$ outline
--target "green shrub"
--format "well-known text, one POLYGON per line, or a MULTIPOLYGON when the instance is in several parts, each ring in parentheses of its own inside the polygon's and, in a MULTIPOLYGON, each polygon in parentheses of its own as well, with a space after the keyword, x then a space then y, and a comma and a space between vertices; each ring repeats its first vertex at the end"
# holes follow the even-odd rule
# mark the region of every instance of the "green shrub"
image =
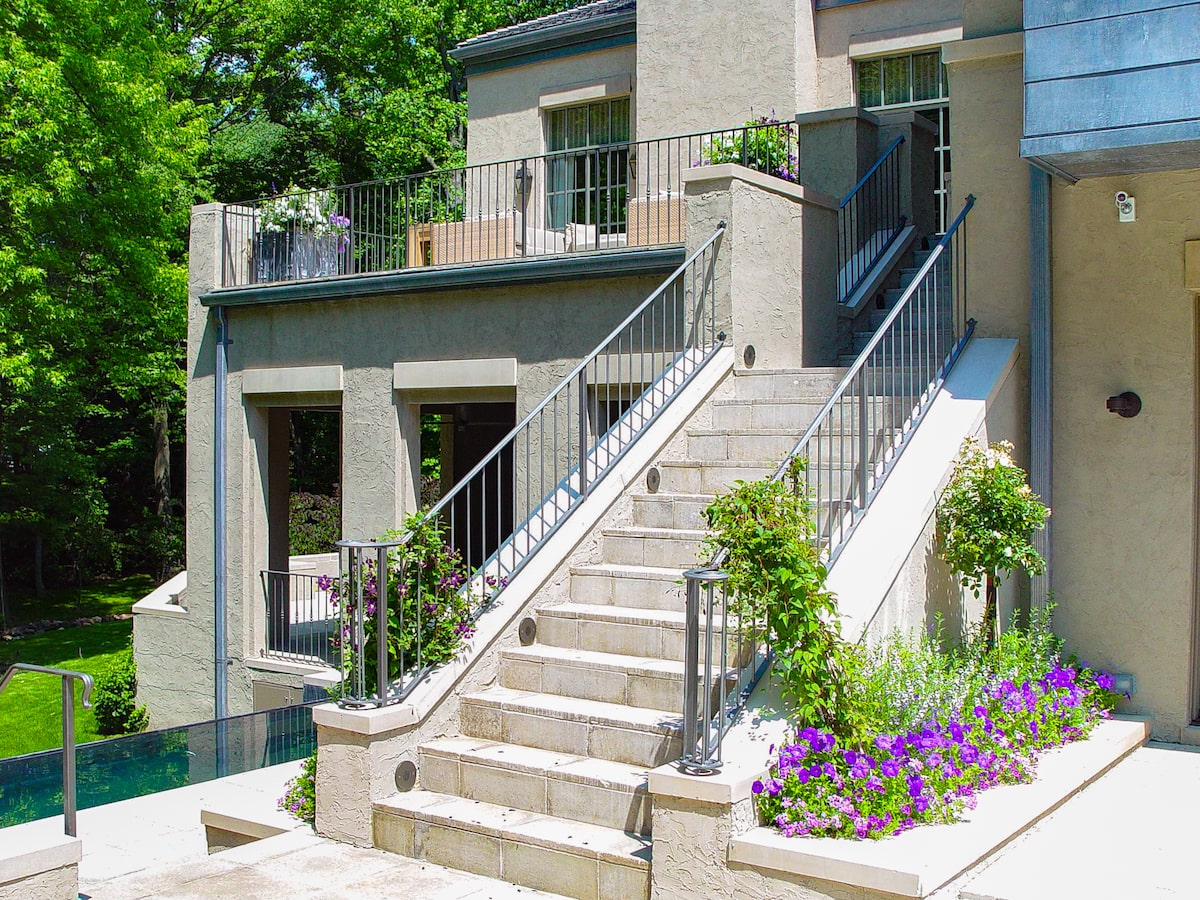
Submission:
POLYGON ((301 773, 287 782, 284 796, 279 799, 278 808, 311 825, 315 824, 315 790, 317 759, 317 752, 315 749, 311 756, 301 762, 301 773))
POLYGON ((92 696, 92 701, 98 733, 104 735, 118 735, 144 731, 148 723, 148 714, 145 706, 136 706, 137 670, 131 647, 121 653, 105 673, 97 680, 92 696))
POLYGON ((835 597, 824 588, 827 572, 812 537, 815 529, 803 481, 804 460, 796 460, 785 481, 736 482, 733 491, 715 498, 705 512, 710 531, 700 551, 710 559, 722 546, 729 551, 722 568, 729 574, 730 610, 744 620, 767 629, 775 653, 774 674, 780 678, 793 722, 801 726, 818 726, 848 736, 858 732, 858 704, 852 690, 857 651, 841 638, 835 597))
POLYGON ((340 539, 341 517, 341 505, 338 487, 334 485, 333 495, 298 492, 293 492, 289 499, 289 551, 291 555, 303 555, 335 552, 335 543, 340 539))

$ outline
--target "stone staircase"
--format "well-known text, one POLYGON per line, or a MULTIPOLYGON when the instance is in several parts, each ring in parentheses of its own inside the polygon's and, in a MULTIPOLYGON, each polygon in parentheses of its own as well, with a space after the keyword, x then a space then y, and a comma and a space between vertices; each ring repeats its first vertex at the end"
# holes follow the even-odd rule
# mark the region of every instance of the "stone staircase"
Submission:
POLYGON ((755 479, 771 473, 841 379, 840 368, 742 373, 734 377, 733 397, 712 403, 711 424, 686 430, 686 456, 660 463, 657 491, 629 494, 630 524, 604 529, 598 562, 570 568, 570 602, 538 609, 535 642, 502 651, 498 686, 461 698, 460 736, 423 743, 418 764, 420 788, 374 804, 374 843, 382 849, 576 898, 638 898, 649 897, 653 813, 646 789, 647 771, 681 756, 684 631, 682 570, 699 563, 698 547, 705 534, 702 513, 715 492, 727 489, 735 479, 755 479))

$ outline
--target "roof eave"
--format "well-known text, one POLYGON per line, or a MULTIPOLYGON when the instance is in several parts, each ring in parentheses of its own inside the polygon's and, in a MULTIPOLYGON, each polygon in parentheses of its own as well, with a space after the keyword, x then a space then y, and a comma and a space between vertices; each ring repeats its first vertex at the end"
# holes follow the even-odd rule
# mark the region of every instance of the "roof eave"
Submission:
POLYGON ((450 56, 466 65, 474 67, 493 64, 549 49, 562 49, 575 44, 588 44, 601 39, 608 39, 636 34, 636 9, 625 9, 608 16, 565 23, 537 30, 461 44, 450 51, 450 56))

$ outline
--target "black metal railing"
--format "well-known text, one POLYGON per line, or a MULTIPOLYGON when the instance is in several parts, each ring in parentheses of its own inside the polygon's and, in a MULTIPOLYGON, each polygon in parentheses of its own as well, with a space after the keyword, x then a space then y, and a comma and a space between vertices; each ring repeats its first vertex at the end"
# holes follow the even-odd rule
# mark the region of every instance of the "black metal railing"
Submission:
POLYGON ((432 265, 457 265, 518 258, 682 243, 685 238, 682 173, 701 164, 738 163, 789 181, 797 181, 797 133, 792 123, 765 122, 723 130, 646 141, 618 143, 318 190, 296 191, 223 208, 222 287, 239 287, 307 279, 371 274, 432 265))
POLYGON ((900 146, 906 139, 902 136, 896 138, 841 202, 838 214, 838 239, 837 243, 838 301, 843 304, 857 290, 873 267, 895 240, 906 224, 907 217, 902 209, 900 167, 900 146))
POLYGON ((282 571, 264 570, 260 572, 266 612, 267 636, 264 656, 305 663, 334 666, 335 656, 332 641, 337 613, 331 593, 333 579, 327 575, 320 576, 282 571))
MULTIPOLYGON (((971 196, 824 405, 771 478, 781 482, 795 467, 796 460, 804 460, 804 480, 814 519, 814 539, 825 562, 831 566, 868 510, 973 333, 976 321, 967 314, 967 217, 976 200, 971 196)), ((714 711, 697 705, 707 687, 731 677, 724 670, 716 671, 710 659, 696 667, 684 667, 684 722, 696 722, 679 764, 683 770, 700 775, 719 768, 721 743, 727 718, 743 704, 770 660, 771 638, 761 623, 743 623, 753 650, 732 681, 733 687, 714 711)), ((721 549, 704 568, 687 572, 689 599, 685 629, 685 647, 712 645, 712 590, 724 582, 719 576, 728 554, 721 549), (707 590, 709 611, 703 619, 690 594, 707 590)))
MULTIPOLYGON (((713 301, 716 258, 725 229, 724 222, 702 245, 557 385, 519 424, 425 514, 421 522, 437 519, 443 527, 445 545, 430 550, 430 554, 453 554, 466 566, 460 593, 466 596, 476 618, 558 529, 725 342, 713 301)), ((389 584, 396 575, 388 559, 407 553, 410 534, 387 543, 341 540, 343 582, 337 631, 340 635, 343 705, 372 706, 401 701, 431 668, 422 647, 423 627, 403 621, 405 603, 377 604, 378 597, 392 597, 389 584)), ((407 599, 415 616, 428 604, 420 595, 407 599)))

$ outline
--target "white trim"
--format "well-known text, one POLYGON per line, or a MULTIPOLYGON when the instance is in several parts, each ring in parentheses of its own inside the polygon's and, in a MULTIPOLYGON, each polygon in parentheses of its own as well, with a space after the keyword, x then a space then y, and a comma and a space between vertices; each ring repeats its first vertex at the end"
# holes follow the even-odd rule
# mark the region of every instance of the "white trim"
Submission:
POLYGON ((632 77, 628 74, 620 74, 563 86, 552 86, 541 91, 539 98, 539 109, 542 110, 579 104, 631 94, 632 77))
POLYGON ((855 61, 863 59, 938 49, 948 42, 962 41, 963 31, 961 20, 945 20, 937 22, 851 35, 849 41, 848 56, 855 61))
POLYGON ((157 587, 149 594, 134 604, 131 610, 135 616, 144 614, 168 617, 186 617, 189 611, 181 602, 187 586, 187 569, 157 587))
POLYGON ((242 372, 242 396, 260 394, 323 393, 340 393, 343 389, 343 371, 340 365, 247 369, 242 372))
POLYGON ((393 365, 393 389, 397 391, 448 390, 470 388, 491 388, 500 387, 515 388, 517 384, 517 359, 507 358, 492 358, 399 362, 393 365))
POLYGON ((946 43, 942 49, 942 60, 945 65, 1016 55, 1023 56, 1024 46, 1023 32, 1017 31, 1008 33, 946 43))

